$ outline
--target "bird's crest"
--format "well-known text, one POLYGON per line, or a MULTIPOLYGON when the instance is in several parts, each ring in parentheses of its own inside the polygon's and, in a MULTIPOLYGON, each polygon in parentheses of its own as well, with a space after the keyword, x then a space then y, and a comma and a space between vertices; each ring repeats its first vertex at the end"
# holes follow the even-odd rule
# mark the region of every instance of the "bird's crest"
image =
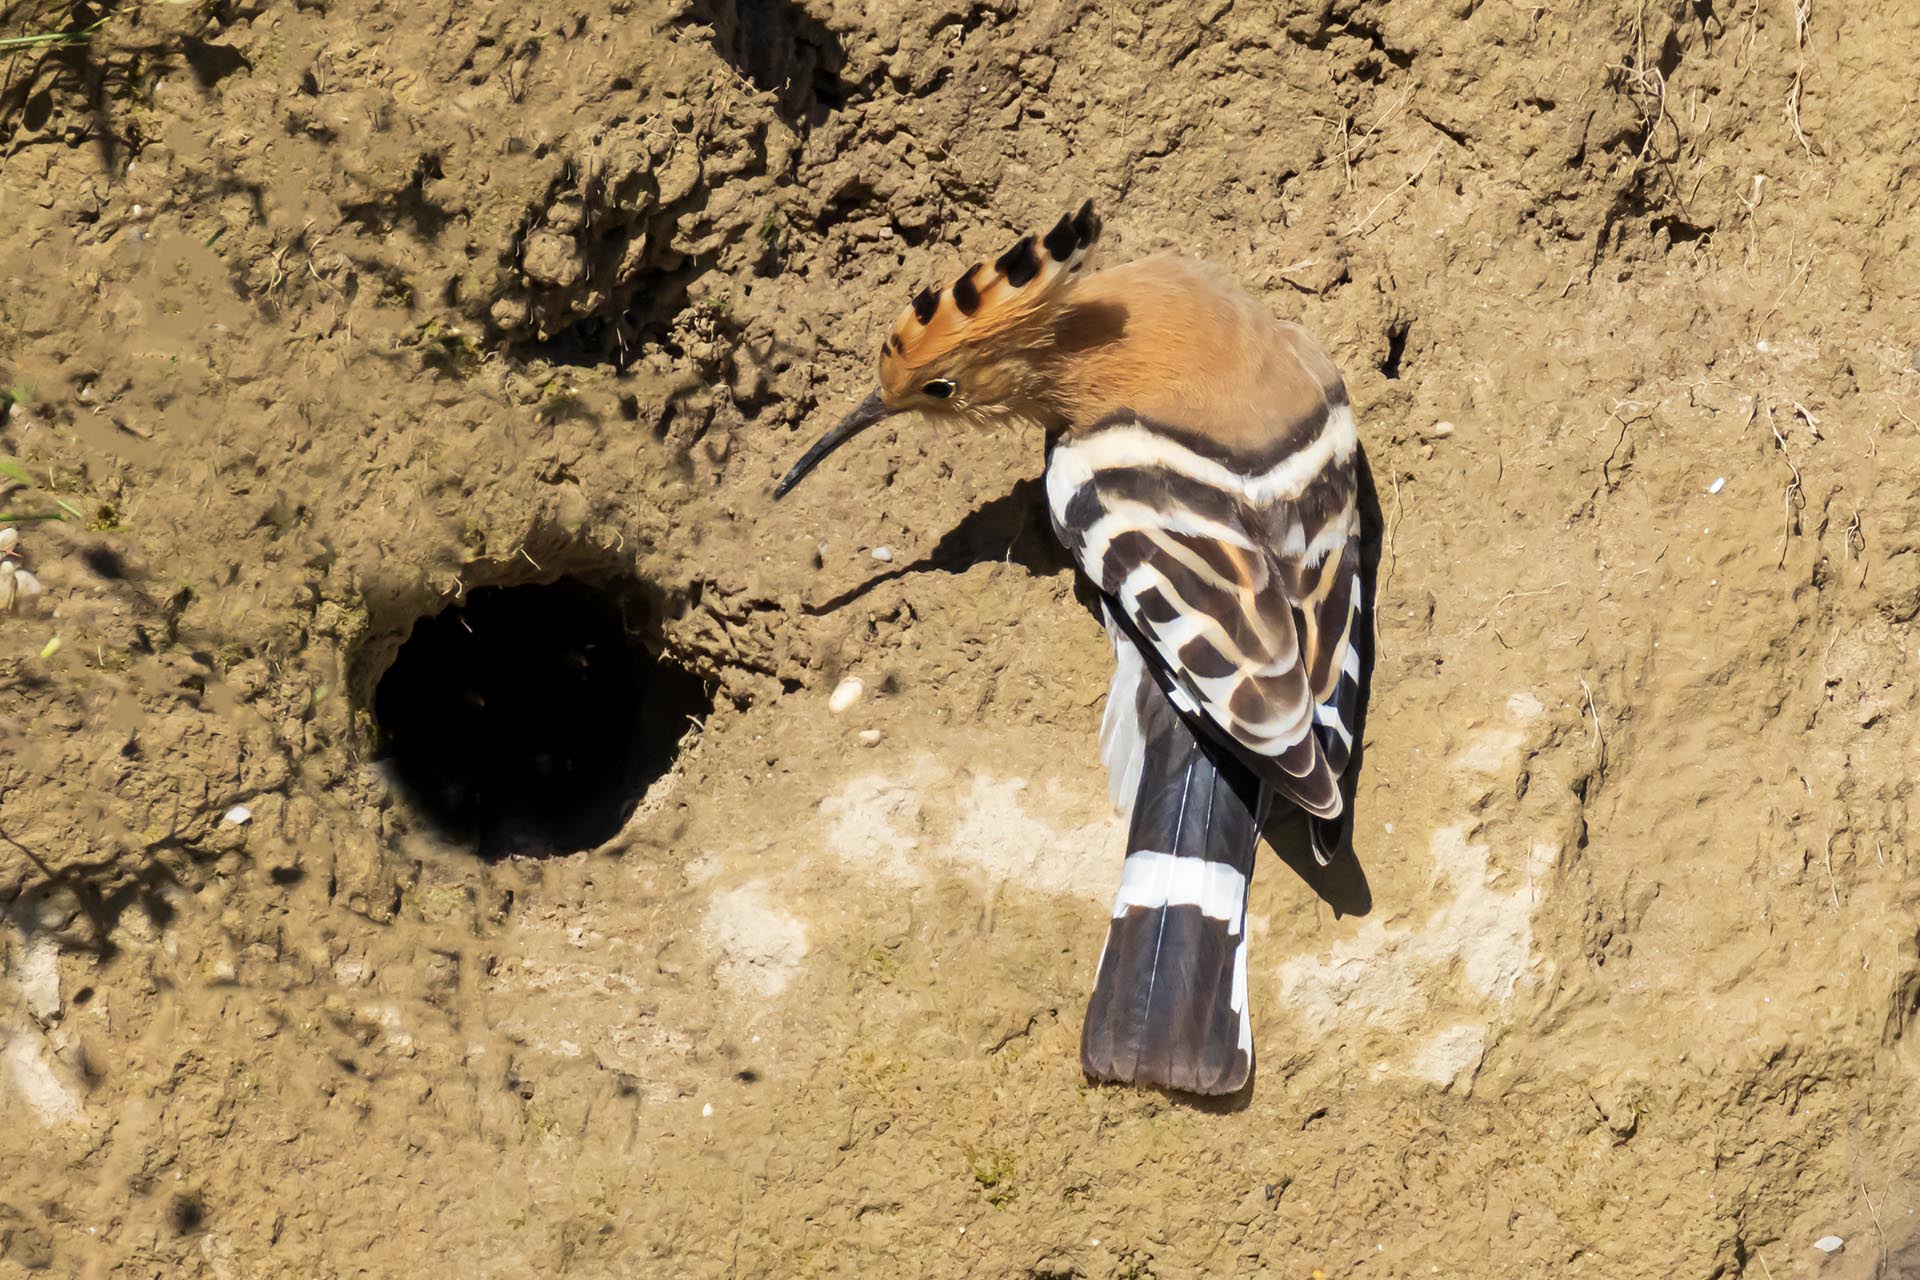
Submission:
POLYGON ((913 372, 936 362, 958 345, 975 343, 1013 332, 1049 310, 1065 283, 1082 268, 1102 228, 1089 199, 1075 214, 1065 215, 1046 233, 1026 235, 991 263, 975 263, 944 289, 924 288, 910 301, 883 345, 879 363, 882 384, 889 389, 911 385, 913 372))

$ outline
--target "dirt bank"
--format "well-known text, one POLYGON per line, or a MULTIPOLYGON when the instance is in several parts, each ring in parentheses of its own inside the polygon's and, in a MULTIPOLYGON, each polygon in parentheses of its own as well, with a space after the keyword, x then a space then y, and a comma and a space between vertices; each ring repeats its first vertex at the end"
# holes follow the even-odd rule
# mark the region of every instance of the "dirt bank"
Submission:
POLYGON ((0 10, 0 37, 73 30, 77 39, 0 49, 0 453, 20 467, 0 490, 42 594, 0 620, 0 1270, 106 1276, 615 1275, 1860 1277, 1920 1273, 1914 705, 1920 666, 1920 116, 1912 102, 1913 5, 1635 0, 1588 7, 1374 0, 1127 8, 1052 0, 940 1, 877 17, 852 0, 425 6, 352 0, 73 8, 31 1, 0 10), (908 296, 1092 195, 1111 261, 1170 246, 1214 258, 1323 337, 1349 376, 1379 500, 1379 656, 1356 843, 1361 872, 1316 888, 1268 858, 1253 891, 1255 1088, 1222 1109, 1085 1085, 1074 1052, 1119 856, 1094 739, 1110 656, 1038 505, 1039 441, 948 437, 907 422, 848 451, 776 509, 768 484, 868 383, 875 346, 908 296), (586 851, 482 860, 439 835, 388 763, 374 694, 415 622, 480 590, 581 580, 683 681, 647 729, 651 784, 615 837, 586 851), (827 694, 852 674, 866 696, 836 716, 827 694))

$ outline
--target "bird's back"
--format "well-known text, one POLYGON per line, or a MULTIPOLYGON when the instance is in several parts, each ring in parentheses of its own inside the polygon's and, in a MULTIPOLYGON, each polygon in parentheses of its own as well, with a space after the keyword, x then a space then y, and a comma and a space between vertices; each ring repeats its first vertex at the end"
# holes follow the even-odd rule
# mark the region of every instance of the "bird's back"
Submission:
POLYGON ((1062 315, 1061 329, 1106 333, 1108 340, 1087 342, 1061 355, 1076 366, 1067 382, 1077 402, 1068 406, 1069 430, 1083 429, 1124 408, 1256 464, 1269 464, 1281 453, 1307 443, 1324 422, 1330 406, 1345 404, 1348 396, 1337 368, 1317 341, 1300 326, 1277 318, 1270 308, 1244 291, 1229 273, 1212 263, 1168 253, 1105 269, 1076 282, 1062 315))

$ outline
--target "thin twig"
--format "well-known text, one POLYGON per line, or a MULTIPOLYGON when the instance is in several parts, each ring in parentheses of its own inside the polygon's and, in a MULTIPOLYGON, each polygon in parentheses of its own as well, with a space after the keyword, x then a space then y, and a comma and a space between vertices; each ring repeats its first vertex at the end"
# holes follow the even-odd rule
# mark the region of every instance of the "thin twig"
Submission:
POLYGON ((1388 560, 1387 578, 1376 586, 1375 600, 1372 612, 1374 616, 1374 637, 1377 649, 1379 630, 1379 597, 1384 594, 1385 586, 1392 581, 1397 567, 1396 533, 1401 519, 1401 499, 1399 478, 1396 474, 1393 482, 1394 496, 1394 513, 1386 531, 1385 550, 1388 560))
POLYGON ((1512 600, 1549 594, 1570 585, 1570 580, 1564 580, 1549 587, 1527 591, 1507 591, 1489 610, 1480 621, 1467 635, 1472 636, 1489 625, 1494 614, 1512 600))
POLYGON ((1593 693, 1583 674, 1580 681, 1587 700, 1587 709, 1593 720, 1593 731, 1599 758, 1600 767, 1604 770, 1607 757, 1606 743, 1593 693))
POLYGON ((1806 65, 1805 55, 1811 16, 1811 0, 1794 0, 1793 12, 1795 29, 1796 49, 1800 51, 1801 57, 1789 89, 1785 112, 1785 116, 1798 142, 1809 159, 1815 154, 1802 127, 1800 113, 1806 65))
POLYGON ((1800 116, 1800 108, 1804 78, 1804 66, 1797 68, 1789 88, 1785 112, 1785 116, 1798 143, 1810 159, 1814 154, 1810 142, 1803 129, 1800 116))
POLYGON ((1398 194, 1418 180, 1440 152, 1441 147, 1436 146, 1418 168, 1372 207, 1360 221, 1342 234, 1346 236, 1358 235, 1364 230, 1378 211, 1398 194))
POLYGON ((1801 473, 1793 461, 1787 447, 1787 442, 1773 421, 1770 405, 1768 411, 1769 422, 1776 444, 1792 474, 1784 493, 1784 517, 1783 540, 1777 567, 1783 569, 1795 522, 1796 503, 1802 499, 1803 489, 1801 473))
POLYGON ((1834 874, 1832 863, 1832 846, 1837 833, 1830 832, 1826 842, 1824 862, 1830 883, 1830 892, 1836 913, 1840 911, 1840 902, 1837 892, 1837 881, 1834 874))
POLYGON ((1863 1180, 1860 1185, 1862 1194, 1866 1201, 1876 1229, 1876 1234, 1880 1249, 1880 1255, 1877 1261, 1875 1275, 1877 1279, 1883 1272, 1887 1259, 1885 1236, 1878 1213, 1866 1184, 1863 1180))

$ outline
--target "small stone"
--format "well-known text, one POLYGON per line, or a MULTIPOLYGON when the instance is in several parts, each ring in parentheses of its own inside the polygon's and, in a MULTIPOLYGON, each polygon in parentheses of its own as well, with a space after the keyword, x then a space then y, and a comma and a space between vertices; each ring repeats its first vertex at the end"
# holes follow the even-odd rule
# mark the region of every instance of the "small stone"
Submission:
POLYGON ((548 226, 557 231, 568 233, 576 232, 585 225, 586 217, 584 202, 577 196, 560 197, 547 211, 545 220, 548 226))
POLYGON ((878 745, 883 740, 883 734, 880 729, 870 728, 859 732, 856 739, 864 747, 872 747, 878 745))
POLYGON ((701 164, 698 148, 692 145, 676 145, 667 161, 657 169, 655 176, 658 192, 658 203, 662 206, 672 206, 692 193, 701 178, 701 164))
POLYGON ((1844 1239, 1836 1235, 1828 1235, 1814 1241, 1814 1248, 1826 1254, 1830 1255, 1841 1250, 1844 1246, 1844 1239))
POLYGON ((1724 476, 1715 479, 1710 485, 1707 491, 1710 494, 1717 494, 1724 488, 1726 481, 1724 476))
POLYGON ((711 1103, 707 1103, 703 1105, 701 1114, 704 1117, 710 1118, 714 1113, 714 1109, 711 1103))
POLYGON ((42 585, 32 572, 21 568, 15 575, 17 593, 21 599, 30 599, 42 593, 42 585))
POLYGON ((893 558, 893 550, 888 546, 882 545, 871 549, 870 554, 873 559, 883 562, 891 562, 893 558))
POLYGON ((253 816, 249 808, 244 805, 235 805, 223 814, 223 822, 234 825, 243 825, 249 823, 253 816))
POLYGON ((0 530, 0 555, 10 552, 17 546, 19 539, 19 532, 17 528, 10 526, 0 530))
POLYGON ((537 283, 556 288, 568 288, 582 281, 586 270, 576 243, 571 236, 544 230, 529 237, 522 262, 527 277, 537 283))
POLYGON ((1441 420, 1432 424, 1424 433, 1428 439, 1443 439, 1451 436, 1455 430, 1455 425, 1449 421, 1441 420))
POLYGON ((527 324, 530 312, 527 298, 516 294, 509 294, 496 299, 490 309, 490 318, 499 329, 510 331, 522 328, 527 324))
POLYGON ((858 677, 850 677, 840 682, 829 697, 828 708, 831 713, 837 715, 843 713, 862 697, 864 692, 864 683, 858 677))

